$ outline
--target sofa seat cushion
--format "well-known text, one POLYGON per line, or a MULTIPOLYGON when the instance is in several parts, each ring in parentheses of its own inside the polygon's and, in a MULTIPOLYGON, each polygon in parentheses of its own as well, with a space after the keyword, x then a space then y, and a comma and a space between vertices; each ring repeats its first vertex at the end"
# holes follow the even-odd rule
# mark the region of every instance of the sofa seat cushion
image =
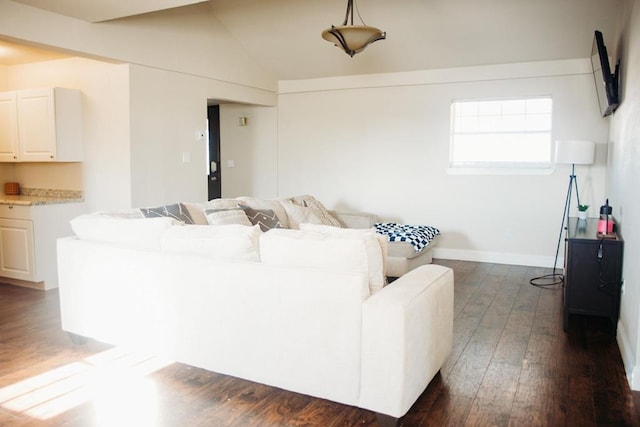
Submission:
POLYGON ((260 236, 260 258, 263 263, 278 266, 289 266, 314 268, 337 272, 364 274, 368 279, 370 294, 375 293, 384 286, 385 280, 383 266, 382 251, 378 245, 377 251, 370 250, 370 241, 364 238, 345 238, 317 231, 286 229, 273 229, 260 236))
POLYGON ((199 255, 218 260, 233 261, 259 261, 258 243, 259 237, 262 233, 259 226, 246 226, 234 224, 230 225, 211 226, 197 225, 188 225, 181 227, 173 227, 167 230, 163 235, 160 248, 167 251, 199 255))

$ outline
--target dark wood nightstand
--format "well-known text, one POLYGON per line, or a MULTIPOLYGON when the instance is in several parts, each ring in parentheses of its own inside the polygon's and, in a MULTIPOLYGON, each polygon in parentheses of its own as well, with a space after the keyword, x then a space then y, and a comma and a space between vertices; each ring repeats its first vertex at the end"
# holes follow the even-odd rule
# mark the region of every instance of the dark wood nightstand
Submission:
POLYGON ((601 239, 597 235, 597 219, 580 220, 570 217, 568 223, 565 246, 565 258, 563 291, 564 301, 564 330, 567 331, 569 315, 576 314, 607 317, 611 323, 611 332, 615 337, 619 314, 622 278, 623 241, 617 233, 614 238, 601 239))

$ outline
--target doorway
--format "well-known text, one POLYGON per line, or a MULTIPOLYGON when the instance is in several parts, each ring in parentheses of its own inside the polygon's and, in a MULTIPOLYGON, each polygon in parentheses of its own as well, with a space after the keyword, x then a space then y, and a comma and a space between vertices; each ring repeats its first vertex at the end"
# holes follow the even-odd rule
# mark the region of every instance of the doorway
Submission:
POLYGON ((208 127, 208 166, 209 172, 207 177, 208 187, 208 200, 217 199, 222 197, 221 190, 220 153, 220 116, 219 105, 212 105, 207 107, 208 127))

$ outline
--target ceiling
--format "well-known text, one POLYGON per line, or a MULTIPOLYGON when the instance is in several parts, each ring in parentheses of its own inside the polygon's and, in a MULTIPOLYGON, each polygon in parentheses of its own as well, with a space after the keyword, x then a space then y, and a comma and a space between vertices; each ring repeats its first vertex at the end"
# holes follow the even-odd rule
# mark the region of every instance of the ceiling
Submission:
POLYGON ((321 38, 320 32, 331 25, 341 25, 346 8, 346 0, 140 0, 12 0, 24 4, 100 25, 102 21, 130 23, 139 20, 168 19, 179 10, 191 9, 194 13, 205 13, 222 26, 258 64, 281 80, 317 78, 333 76, 422 70, 468 66, 582 58, 589 57, 594 29, 602 30, 611 53, 620 11, 625 0, 359 0, 357 5, 364 21, 387 32, 387 39, 373 44, 361 53, 351 58, 321 38))
POLYGON ((0 65, 10 66, 36 62, 40 62, 68 57, 68 55, 54 51, 31 47, 14 43, 0 39, 0 65))

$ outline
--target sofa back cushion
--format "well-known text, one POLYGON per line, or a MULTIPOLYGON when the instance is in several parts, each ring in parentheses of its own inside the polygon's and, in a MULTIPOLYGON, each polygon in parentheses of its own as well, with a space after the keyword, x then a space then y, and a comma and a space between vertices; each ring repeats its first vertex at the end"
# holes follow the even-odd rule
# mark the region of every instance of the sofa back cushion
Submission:
POLYGON ((161 243, 161 249, 168 251, 199 255, 218 260, 233 261, 259 261, 259 254, 258 249, 259 237, 262 233, 259 226, 248 226, 233 224, 215 226, 193 225, 172 228, 164 232, 161 243))
POLYGON ((371 276, 374 279, 369 283, 373 293, 382 288, 386 283, 386 271, 388 247, 388 237, 377 234, 374 229, 349 229, 330 226, 307 223, 303 223, 299 225, 301 230, 317 232, 337 239, 350 239, 361 240, 365 243, 371 276), (377 279, 382 276, 382 280, 377 279))
POLYGON ((181 222, 169 217, 140 218, 115 216, 107 214, 94 213, 82 215, 71 220, 70 224, 73 231, 79 239, 109 243, 147 249, 160 249, 162 237, 165 231, 175 226, 180 226, 181 222))
POLYGON ((313 231, 286 229, 273 229, 260 236, 260 257, 262 262, 266 264, 288 267, 305 267, 337 272, 365 274, 368 278, 370 293, 374 293, 382 287, 385 279, 382 273, 382 258, 380 248, 377 255, 370 256, 365 239, 344 239, 313 231))

